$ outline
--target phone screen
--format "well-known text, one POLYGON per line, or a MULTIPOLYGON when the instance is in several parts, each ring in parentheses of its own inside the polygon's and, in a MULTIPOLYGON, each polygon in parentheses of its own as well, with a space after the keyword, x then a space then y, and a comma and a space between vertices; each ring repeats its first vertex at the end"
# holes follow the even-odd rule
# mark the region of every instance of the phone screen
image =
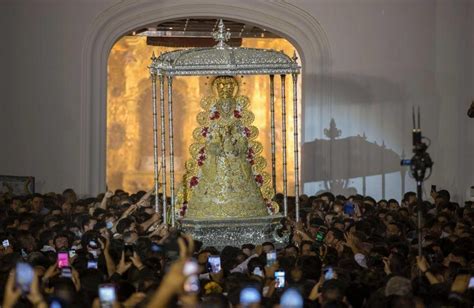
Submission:
POLYGON ((280 306, 283 307, 303 307, 304 305, 304 301, 302 295, 295 289, 291 288, 287 290, 286 290, 281 297, 280 302, 280 306))
POLYGON ((8 239, 6 239, 2 241, 2 244, 4 248, 8 248, 10 245, 10 244, 8 239))
POLYGON ((199 291, 199 280, 198 276, 199 266, 197 262, 193 260, 187 260, 183 269, 183 274, 187 277, 184 284, 183 288, 185 292, 192 293, 200 292, 199 291))
POLYGON ((28 293, 30 291, 30 287, 34 277, 34 270, 28 263, 20 262, 16 264, 16 284, 19 289, 24 293, 28 293))
POLYGON ((220 256, 209 256, 208 260, 210 268, 210 271, 213 273, 217 273, 221 271, 221 261, 220 256))
POLYGON ((65 267, 69 267, 69 253, 67 252, 59 252, 58 255, 57 259, 58 261, 58 268, 60 268, 60 269, 65 267))
POLYGON ((253 275, 259 276, 263 278, 265 277, 263 272, 261 268, 259 267, 255 267, 253 271, 253 275))
POLYGON ((97 260, 88 260, 87 267, 89 269, 96 269, 98 268, 98 264, 97 260))
POLYGON ((275 275, 275 278, 276 288, 284 288, 285 286, 285 272, 283 271, 276 271, 274 275, 275 275))
POLYGON ((270 251, 272 252, 268 252, 266 256, 267 256, 267 266, 272 266, 276 261, 276 252, 274 251, 270 251))
POLYGON ((334 272, 332 267, 329 266, 324 269, 325 280, 330 280, 334 278, 334 272))
POLYGON ((155 253, 163 252, 163 245, 158 244, 156 243, 152 243, 151 246, 151 251, 155 253))
POLYGON ((112 305, 116 300, 116 293, 115 286, 112 284, 103 284, 99 285, 99 297, 100 303, 104 306, 106 306, 111 307, 112 305))
POLYGON ((469 281, 468 288, 473 289, 474 287, 474 276, 471 276, 469 281))
POLYGON ((261 295, 259 291, 256 289, 252 287, 247 287, 243 289, 242 290, 240 294, 240 304, 243 305, 249 305, 253 304, 260 303, 261 299, 261 295))
POLYGON ((61 275, 59 276, 66 278, 72 278, 72 271, 70 267, 65 267, 61 268, 61 275))

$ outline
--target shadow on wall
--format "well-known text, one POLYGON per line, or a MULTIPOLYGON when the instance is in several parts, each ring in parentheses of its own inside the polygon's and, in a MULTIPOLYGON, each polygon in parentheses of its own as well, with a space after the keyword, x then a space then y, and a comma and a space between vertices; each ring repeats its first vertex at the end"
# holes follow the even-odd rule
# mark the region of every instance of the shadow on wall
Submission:
POLYGON ((377 175, 382 175, 382 197, 385 198, 385 175, 389 173, 400 172, 401 177, 402 195, 405 191, 405 177, 406 169, 400 166, 401 157, 394 151, 386 148, 385 144, 379 145, 375 142, 368 141, 365 135, 366 134, 341 138, 341 130, 337 128, 335 120, 331 119, 329 128, 324 129, 324 135, 329 139, 317 139, 313 141, 304 143, 302 147, 302 179, 302 183, 324 182, 324 187, 323 191, 330 191, 336 194, 351 195, 358 193, 365 195, 366 191, 366 177, 377 175), (362 178, 362 191, 358 191, 355 187, 349 187, 350 179, 362 178))

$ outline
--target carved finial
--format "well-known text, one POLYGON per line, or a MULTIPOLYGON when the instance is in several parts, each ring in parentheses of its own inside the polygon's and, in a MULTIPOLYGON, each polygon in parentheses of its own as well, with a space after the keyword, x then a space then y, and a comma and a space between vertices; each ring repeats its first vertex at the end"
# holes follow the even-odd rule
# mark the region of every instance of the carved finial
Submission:
POLYGON ((340 129, 337 128, 336 124, 334 119, 332 118, 330 122, 330 126, 329 129, 324 129, 324 135, 332 140, 333 140, 341 136, 342 133, 340 129))
POLYGON ((292 59, 296 64, 296 62, 298 59, 297 55, 296 50, 294 50, 294 53, 292 59))
POLYGON ((225 42, 229 40, 231 35, 231 33, 225 29, 225 26, 222 19, 220 19, 219 22, 218 26, 218 30, 212 33, 214 39, 217 43, 218 44, 214 47, 220 48, 224 48, 224 47, 228 46, 225 42))

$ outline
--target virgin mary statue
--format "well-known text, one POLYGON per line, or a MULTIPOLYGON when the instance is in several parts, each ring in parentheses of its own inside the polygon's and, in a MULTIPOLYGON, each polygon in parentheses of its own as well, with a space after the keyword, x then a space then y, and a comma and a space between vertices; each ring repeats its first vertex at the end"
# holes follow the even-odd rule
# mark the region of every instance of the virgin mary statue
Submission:
POLYGON ((258 217, 274 214, 278 211, 276 203, 271 201, 274 193, 270 184, 270 177, 263 170, 266 165, 265 159, 260 156, 262 145, 255 140, 258 135, 258 129, 251 125, 254 119, 253 113, 248 110, 249 101, 247 97, 237 95, 238 89, 238 84, 235 78, 230 76, 219 76, 212 83, 214 94, 201 100, 202 111, 198 114, 197 119, 199 126, 193 133, 194 142, 190 148, 191 157, 186 163, 186 170, 182 185, 178 191, 177 206, 180 216, 189 219, 212 219, 258 217))

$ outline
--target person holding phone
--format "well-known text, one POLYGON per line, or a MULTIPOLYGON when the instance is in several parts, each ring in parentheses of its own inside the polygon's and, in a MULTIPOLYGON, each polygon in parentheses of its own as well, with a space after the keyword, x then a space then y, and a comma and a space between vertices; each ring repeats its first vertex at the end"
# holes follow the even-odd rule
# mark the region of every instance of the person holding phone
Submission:
POLYGON ((37 274, 35 273, 33 269, 29 264, 20 262, 16 266, 16 268, 10 271, 5 287, 2 308, 14 308, 21 296, 27 299, 33 307, 43 308, 47 308, 48 306, 41 292, 37 274))

